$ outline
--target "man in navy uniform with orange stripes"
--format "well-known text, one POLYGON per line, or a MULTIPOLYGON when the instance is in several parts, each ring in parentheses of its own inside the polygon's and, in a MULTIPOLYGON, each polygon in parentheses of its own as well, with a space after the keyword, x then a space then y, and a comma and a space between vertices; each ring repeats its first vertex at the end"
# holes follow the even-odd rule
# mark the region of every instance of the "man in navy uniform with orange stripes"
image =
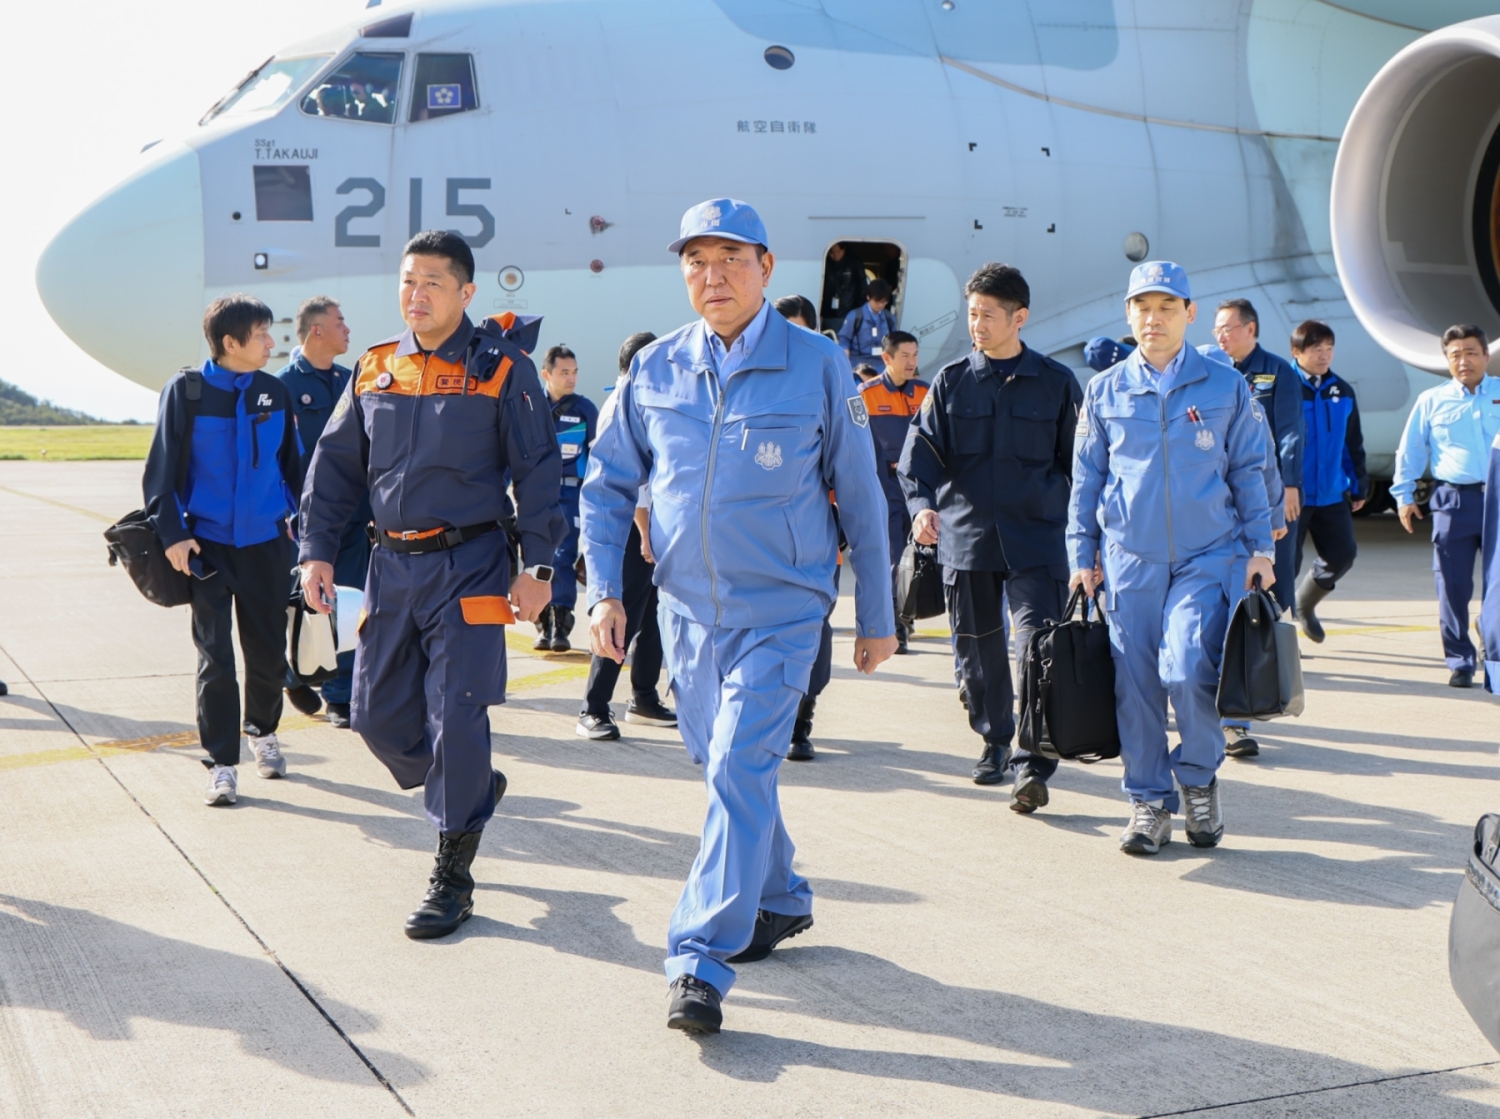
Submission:
MULTIPOLYGON (((897 475, 897 468, 912 416, 916 415, 929 390, 929 384, 917 377, 919 348, 916 336, 904 331, 894 329, 884 337, 880 348, 885 370, 880 376, 861 385, 860 390, 870 421, 870 430, 875 443, 878 469, 888 506, 888 524, 893 600, 895 596, 900 562, 908 540, 912 523, 897 475)), ((901 617, 900 604, 896 601, 897 654, 907 654, 912 619, 901 617)))
POLYGON ((535 620, 551 599, 552 557, 565 532, 559 501, 561 462, 546 396, 527 352, 534 346, 540 319, 522 321, 507 313, 474 325, 465 312, 475 291, 473 254, 464 239, 452 232, 426 231, 405 245, 400 274, 401 314, 409 330, 368 350, 338 403, 312 457, 301 503, 301 566, 306 600, 324 613, 335 596, 333 565, 345 525, 368 490, 376 531, 355 658, 351 724, 404 790, 425 785, 425 811, 440 831, 436 863, 424 901, 406 922, 407 935, 418 940, 448 935, 473 913, 471 869, 482 832, 506 786, 504 776, 492 770, 488 706, 505 702, 507 623, 535 620), (520 533, 523 570, 512 585, 502 520, 515 512, 520 533), (514 483, 515 507, 506 494, 506 471, 514 483))

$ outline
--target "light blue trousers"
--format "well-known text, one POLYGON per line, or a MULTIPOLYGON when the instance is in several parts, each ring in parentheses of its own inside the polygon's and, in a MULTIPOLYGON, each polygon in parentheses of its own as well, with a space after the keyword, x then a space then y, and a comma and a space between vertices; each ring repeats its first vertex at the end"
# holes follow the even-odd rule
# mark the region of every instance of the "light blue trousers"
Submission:
POLYGON ((1121 787, 1132 800, 1160 800, 1174 813, 1180 808, 1172 777, 1185 786, 1204 786, 1211 783, 1224 758, 1224 739, 1215 701, 1232 587, 1242 587, 1248 558, 1227 550, 1211 552, 1172 564, 1147 562, 1109 542, 1103 554, 1112 648, 1116 669, 1115 692, 1124 776, 1121 787), (1167 730, 1167 699, 1171 699, 1180 744, 1169 752, 1167 730))
POLYGON ((791 916, 811 913, 812 893, 807 881, 792 870, 794 847, 782 821, 777 788, 778 771, 789 745, 798 704, 806 690, 821 638, 822 616, 777 627, 734 629, 701 625, 662 607, 659 618, 683 738, 690 757, 703 768, 708 801, 700 848, 669 926, 665 971, 670 981, 690 973, 727 995, 736 974, 724 961, 750 945, 759 908, 791 916))

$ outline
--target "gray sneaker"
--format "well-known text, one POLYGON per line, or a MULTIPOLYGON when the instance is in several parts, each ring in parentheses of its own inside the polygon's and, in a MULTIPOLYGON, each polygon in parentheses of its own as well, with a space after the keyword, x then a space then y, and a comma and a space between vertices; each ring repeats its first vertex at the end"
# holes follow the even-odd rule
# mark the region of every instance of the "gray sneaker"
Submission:
POLYGON ((1171 840, 1171 813, 1164 808, 1156 808, 1142 801, 1132 801, 1132 819, 1120 837, 1121 850, 1127 853, 1142 855, 1154 855, 1171 840))
POLYGON ((1200 787, 1185 786, 1181 788, 1186 835, 1193 846, 1206 848, 1216 846, 1223 835, 1223 823, 1218 784, 1216 777, 1209 785, 1200 787))
POLYGON ((216 765, 210 768, 204 803, 209 806, 234 805, 237 800, 237 775, 235 766, 222 766, 216 765))
POLYGON ((279 748, 279 743, 274 732, 264 736, 249 736, 249 742, 256 758, 258 775, 262 778, 270 779, 283 777, 286 772, 286 762, 279 748))

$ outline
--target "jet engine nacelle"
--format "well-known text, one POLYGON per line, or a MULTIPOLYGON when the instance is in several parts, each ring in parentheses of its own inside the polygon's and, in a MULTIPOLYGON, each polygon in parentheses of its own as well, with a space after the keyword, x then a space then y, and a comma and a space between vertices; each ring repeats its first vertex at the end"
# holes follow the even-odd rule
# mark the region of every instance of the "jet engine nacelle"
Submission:
MULTIPOLYGON (((1333 252, 1348 301, 1369 333, 1394 356, 1414 366, 1434 371, 1446 369, 1438 337, 1449 324, 1478 323, 1492 339, 1500 339, 1500 88, 1500 15, 1443 27, 1407 46, 1380 70, 1360 98, 1345 128, 1332 179, 1331 218, 1333 252)), ((1492 368, 1499 362, 1500 342, 1491 342, 1492 368)))

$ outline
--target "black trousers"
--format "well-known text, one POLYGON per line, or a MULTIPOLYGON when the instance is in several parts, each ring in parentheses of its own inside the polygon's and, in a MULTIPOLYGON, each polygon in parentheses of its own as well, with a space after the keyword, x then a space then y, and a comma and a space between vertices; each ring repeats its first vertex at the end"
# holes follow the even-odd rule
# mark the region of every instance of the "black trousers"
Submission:
MULTIPOLYGON (((831 625, 831 608, 823 623, 818 654, 811 673, 806 699, 816 700, 831 680, 833 631, 831 625)), ((836 606, 842 565, 835 567, 835 608, 836 606)))
MULTIPOLYGON (((1023 650, 1032 632, 1047 620, 1059 620, 1066 604, 1067 583, 1047 567, 1005 572, 944 570, 958 677, 965 688, 971 728, 989 744, 1010 745, 1015 733, 1014 690, 1004 604, 1007 594, 1015 624, 1017 652, 1023 650)), ((1046 780, 1057 768, 1057 760, 1021 752, 1013 756, 1017 768, 1028 768, 1046 780)))
MULTIPOLYGON (((652 580, 654 565, 647 562, 641 554, 641 538, 638 527, 633 524, 625 549, 622 578, 622 599, 626 614, 625 644, 628 649, 632 640, 637 640, 631 657, 630 674, 633 696, 636 700, 659 699, 658 684, 663 662, 661 638, 657 619, 658 595, 652 580)), ((594 656, 591 662, 582 714, 606 715, 622 667, 611 659, 594 656)))
POLYGON ((276 731, 283 708, 283 688, 286 678, 287 605, 290 593, 293 544, 283 535, 271 541, 241 549, 200 539, 204 569, 214 572, 208 579, 192 579, 192 634, 199 656, 197 676, 197 721, 201 743, 215 765, 237 765, 240 759, 241 709, 232 638, 232 614, 246 668, 243 733, 261 736, 276 731))
POLYGON ((1296 530, 1295 574, 1300 575, 1305 542, 1310 534, 1318 555, 1310 573, 1314 581, 1326 590, 1333 590, 1337 581, 1351 569, 1357 554, 1351 507, 1348 502, 1341 501, 1335 504, 1303 507, 1296 530))

